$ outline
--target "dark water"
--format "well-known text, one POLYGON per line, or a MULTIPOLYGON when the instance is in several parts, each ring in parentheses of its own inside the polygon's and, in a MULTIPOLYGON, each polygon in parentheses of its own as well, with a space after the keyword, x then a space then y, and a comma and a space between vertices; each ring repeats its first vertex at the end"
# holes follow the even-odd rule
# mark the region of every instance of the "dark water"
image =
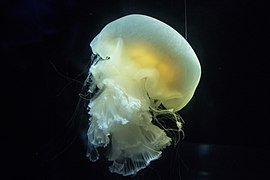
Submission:
MULTIPOLYGON (((67 132, 60 133, 60 137, 66 137, 68 148, 54 160, 50 160, 55 149, 67 146, 64 142, 54 142, 52 147, 47 147, 46 143, 56 136, 70 119, 75 111, 83 81, 87 74, 87 67, 91 53, 89 43, 108 22, 127 14, 138 13, 149 15, 161 20, 173 27, 183 35, 185 34, 184 7, 184 1, 108 1, 102 0, 97 2, 82 0, 55 1, 39 0, 11 1, 3 0, 1 4, 2 22, 0 43, 2 60, 2 98, 6 108, 2 120, 4 129, 3 134, 4 143, 2 148, 7 176, 11 179, 103 179, 228 179, 264 179, 268 176, 269 164, 268 146, 270 141, 268 132, 269 110, 268 100, 269 64, 268 46, 269 34, 267 28, 268 20, 266 3, 259 1, 219 1, 209 0, 205 1, 187 0, 187 27, 188 41, 196 52, 202 67, 202 78, 194 97, 191 101, 180 113, 185 121, 184 129, 186 137, 182 143, 176 148, 167 149, 160 160, 154 162, 144 171, 139 172, 137 176, 124 178, 114 174, 110 174, 107 169, 109 163, 102 159, 96 163, 90 163, 85 156, 84 139, 76 131, 77 123, 71 125, 74 129, 67 132), (69 143, 77 133, 79 138, 69 143)), ((80 132, 84 132, 86 122, 82 122, 80 132)))

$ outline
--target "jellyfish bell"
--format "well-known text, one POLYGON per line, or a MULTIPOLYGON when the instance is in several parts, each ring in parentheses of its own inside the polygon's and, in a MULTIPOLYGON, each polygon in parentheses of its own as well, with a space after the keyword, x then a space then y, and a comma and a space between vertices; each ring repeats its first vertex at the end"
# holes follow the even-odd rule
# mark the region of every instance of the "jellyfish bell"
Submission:
POLYGON ((105 26, 103 30, 97 35, 91 43, 93 53, 98 54, 104 59, 108 57, 118 64, 115 66, 122 67, 121 64, 129 65, 133 64, 132 68, 125 68, 130 71, 136 64, 139 70, 137 73, 137 78, 147 78, 146 88, 149 88, 148 93, 154 99, 162 99, 163 105, 168 108, 172 108, 177 111, 184 107, 191 98, 200 79, 200 65, 196 55, 186 40, 176 31, 165 23, 151 17, 142 15, 129 15, 112 22, 105 26), (150 90, 155 89, 155 91, 150 90))
MULTIPOLYGON (((98 93, 91 98, 88 106, 89 108, 90 120, 88 132, 87 132, 89 144, 88 158, 95 162, 99 156, 97 148, 102 147, 108 148, 108 160, 113 162, 109 169, 113 172, 126 176, 136 174, 139 170, 144 168, 153 160, 158 159, 161 155, 161 150, 170 145, 172 140, 167 135, 163 129, 153 124, 153 116, 154 112, 167 113, 174 113, 180 110, 190 101, 199 82, 201 71, 199 62, 197 57, 193 50, 186 40, 176 31, 166 24, 149 16, 135 14, 123 17, 112 22, 105 26, 102 30, 93 40, 90 45, 95 56, 95 61, 90 68, 87 81, 91 81, 91 87, 88 92, 94 94, 94 89, 98 89, 98 93), (164 106, 162 110, 158 107, 164 106)), ((179 131, 181 130, 181 122, 175 120, 179 131)))

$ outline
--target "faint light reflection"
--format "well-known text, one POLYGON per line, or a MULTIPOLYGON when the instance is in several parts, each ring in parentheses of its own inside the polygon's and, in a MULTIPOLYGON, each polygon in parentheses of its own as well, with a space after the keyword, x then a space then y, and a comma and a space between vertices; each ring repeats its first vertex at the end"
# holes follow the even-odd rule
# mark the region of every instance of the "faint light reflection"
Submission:
POLYGON ((203 156, 208 155, 209 154, 210 146, 207 144, 202 144, 198 146, 198 153, 203 156))

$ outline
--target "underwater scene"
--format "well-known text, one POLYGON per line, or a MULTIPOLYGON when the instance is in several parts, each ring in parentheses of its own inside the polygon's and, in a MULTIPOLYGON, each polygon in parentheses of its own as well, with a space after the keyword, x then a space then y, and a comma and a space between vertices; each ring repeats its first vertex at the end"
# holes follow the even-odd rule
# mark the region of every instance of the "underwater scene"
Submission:
POLYGON ((268 127, 269 116, 268 93, 269 71, 267 6, 265 2, 238 0, 234 1, 194 0, 129 0, 101 0, 97 1, 85 0, 59 0, 53 1, 45 0, 5 1, 1 2, 3 22, 0 44, 2 57, 3 87, 2 99, 6 101, 7 115, 3 116, 3 133, 4 179, 53 179, 85 180, 98 179, 119 180, 123 179, 146 180, 202 180, 269 179, 269 153, 270 137, 268 127))

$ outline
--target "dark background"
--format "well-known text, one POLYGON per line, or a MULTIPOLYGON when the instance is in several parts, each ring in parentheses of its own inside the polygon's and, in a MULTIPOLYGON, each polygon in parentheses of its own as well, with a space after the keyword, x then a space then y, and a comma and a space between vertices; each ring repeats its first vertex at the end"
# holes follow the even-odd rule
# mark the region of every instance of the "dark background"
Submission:
MULTIPOLYGON (((184 1, 141 1, 116 1, 58 0, 54 1, 46 0, 28 0, 16 1, 1 0, 1 31, 0 35, 2 84, 2 100, 4 108, 4 113, 2 117, 3 131, 3 155, 7 177, 22 179, 128 179, 108 172, 108 163, 104 158, 95 163, 89 162, 85 155, 85 144, 81 133, 77 133, 78 121, 72 121, 70 131, 61 131, 72 118, 79 100, 79 93, 88 68, 91 52, 89 45, 91 41, 107 23, 127 14, 138 13, 152 16, 170 25, 185 36, 184 1), (66 139, 69 147, 62 151, 66 144, 57 140, 66 139), (78 138, 70 142, 78 134, 78 138)), ((261 1, 195 0, 187 0, 187 30, 188 40, 199 58, 202 69, 202 77, 196 93, 191 101, 180 113, 185 121, 184 127, 185 138, 176 148, 172 147, 165 150, 161 159, 152 163, 149 168, 139 173, 134 179, 235 179, 264 178, 268 176, 269 164, 269 95, 269 75, 269 32, 266 25, 269 24, 267 4, 261 1)), ((79 132, 84 132, 87 122, 83 122, 79 132)))

